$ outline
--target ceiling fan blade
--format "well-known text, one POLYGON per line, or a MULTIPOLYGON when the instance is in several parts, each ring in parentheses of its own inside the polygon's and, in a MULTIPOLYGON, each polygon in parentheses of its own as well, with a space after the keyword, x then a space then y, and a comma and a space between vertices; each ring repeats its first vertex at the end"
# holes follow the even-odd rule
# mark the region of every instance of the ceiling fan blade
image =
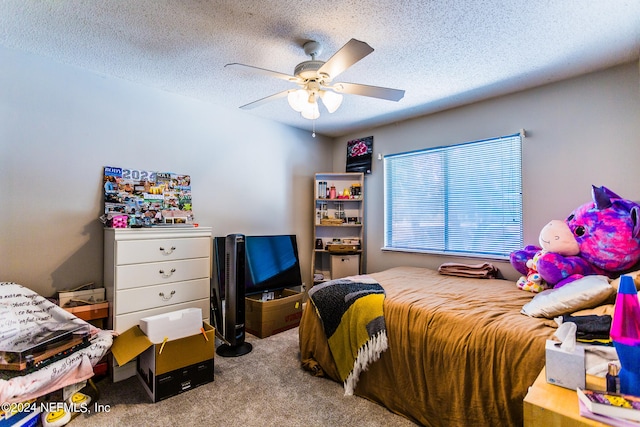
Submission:
POLYGON ((403 90, 359 84, 339 82, 332 87, 337 93, 344 93, 364 96, 378 98, 393 101, 398 101, 404 97, 405 91, 403 90))
POLYGON ((286 90, 266 97, 252 102, 241 106, 240 108, 243 109, 252 109, 259 106, 276 99, 282 98, 287 96, 290 91, 291 90, 286 90))
POLYGON ((301 79, 292 75, 289 75, 275 71, 248 65, 239 63, 229 63, 223 67, 242 68, 248 68, 261 73, 274 77, 293 82, 297 82, 301 79))
POLYGON ((365 57, 375 50, 366 43, 355 39, 351 39, 327 61, 318 70, 318 74, 327 74, 332 79, 339 75, 351 66, 365 57))

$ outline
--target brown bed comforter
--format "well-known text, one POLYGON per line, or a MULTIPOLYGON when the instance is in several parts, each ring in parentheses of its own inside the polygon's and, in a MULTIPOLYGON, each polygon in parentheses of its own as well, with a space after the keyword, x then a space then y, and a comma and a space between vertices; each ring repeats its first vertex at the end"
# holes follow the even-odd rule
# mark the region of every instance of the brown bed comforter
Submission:
MULTIPOLYGON (((427 426, 523 426, 523 398, 545 364, 545 340, 555 332, 546 319, 531 318, 519 313, 522 307, 534 294, 519 290, 514 283, 506 280, 478 279, 444 276, 433 270, 410 267, 400 267, 368 275, 380 283, 386 291, 384 311, 390 348, 360 376, 355 394, 380 403, 392 411, 427 426)), ((311 304, 307 304, 299 327, 301 360, 305 368, 338 381, 338 374, 320 322, 311 304)))

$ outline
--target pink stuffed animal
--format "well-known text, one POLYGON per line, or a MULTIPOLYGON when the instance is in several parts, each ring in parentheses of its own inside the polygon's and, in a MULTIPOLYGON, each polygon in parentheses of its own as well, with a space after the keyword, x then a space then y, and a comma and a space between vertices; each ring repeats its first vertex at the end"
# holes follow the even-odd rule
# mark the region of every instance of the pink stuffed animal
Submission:
POLYGON ((511 253, 510 260, 513 267, 522 274, 526 276, 531 273, 527 263, 537 255, 536 267, 541 279, 551 287, 557 288, 578 278, 588 275, 603 275, 613 278, 633 269, 640 260, 640 205, 617 195, 605 187, 592 186, 592 201, 576 208, 565 221, 551 220, 542 230, 539 237, 540 247, 531 245, 511 253))

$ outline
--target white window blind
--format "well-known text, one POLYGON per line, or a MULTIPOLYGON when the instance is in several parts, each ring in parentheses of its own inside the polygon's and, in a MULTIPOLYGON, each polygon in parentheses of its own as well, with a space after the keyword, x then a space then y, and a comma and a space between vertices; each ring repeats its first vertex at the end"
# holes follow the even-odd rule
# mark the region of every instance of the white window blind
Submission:
POLYGON ((488 256, 506 260, 512 251, 522 247, 522 189, 521 166, 521 134, 515 134, 498 138, 384 156, 384 249, 415 252, 427 252, 471 256, 488 256))

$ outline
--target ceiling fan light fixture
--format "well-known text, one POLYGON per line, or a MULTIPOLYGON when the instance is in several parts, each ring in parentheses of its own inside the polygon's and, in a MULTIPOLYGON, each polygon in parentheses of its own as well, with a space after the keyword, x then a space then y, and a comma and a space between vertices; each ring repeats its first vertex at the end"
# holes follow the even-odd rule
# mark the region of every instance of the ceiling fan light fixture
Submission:
POLYGON ((303 89, 299 89, 297 90, 293 90, 288 93, 287 97, 289 104, 293 110, 301 113, 302 117, 312 120, 317 119, 320 115, 318 105, 316 101, 317 99, 316 94, 314 91, 303 89))
POLYGON ((317 103, 307 103, 305 107, 301 112, 302 117, 306 119, 313 120, 317 119, 320 115, 318 105, 317 103))
POLYGON ((319 117, 318 105, 318 97, 322 98, 323 102, 329 113, 335 112, 341 105, 343 94, 356 95, 388 100, 397 102, 404 97, 405 91, 396 89, 352 83, 337 83, 332 86, 328 85, 338 76, 350 67, 374 51, 367 43, 352 38, 326 61, 322 61, 315 59, 321 52, 321 45, 314 41, 309 41, 303 46, 306 54, 311 56, 311 60, 304 61, 295 67, 294 76, 253 66, 237 63, 226 64, 225 66, 244 67, 288 81, 299 85, 299 89, 285 90, 241 106, 242 109, 251 109, 276 99, 287 96, 289 104, 295 111, 302 113, 305 118, 314 119, 319 117))
POLYGON ((287 96, 288 102, 292 109, 298 112, 302 112, 305 107, 308 103, 308 94, 306 90, 302 89, 294 90, 289 92, 287 96))
POLYGON ((330 91, 322 91, 320 94, 323 102, 329 113, 335 112, 340 106, 343 100, 343 95, 330 91))

